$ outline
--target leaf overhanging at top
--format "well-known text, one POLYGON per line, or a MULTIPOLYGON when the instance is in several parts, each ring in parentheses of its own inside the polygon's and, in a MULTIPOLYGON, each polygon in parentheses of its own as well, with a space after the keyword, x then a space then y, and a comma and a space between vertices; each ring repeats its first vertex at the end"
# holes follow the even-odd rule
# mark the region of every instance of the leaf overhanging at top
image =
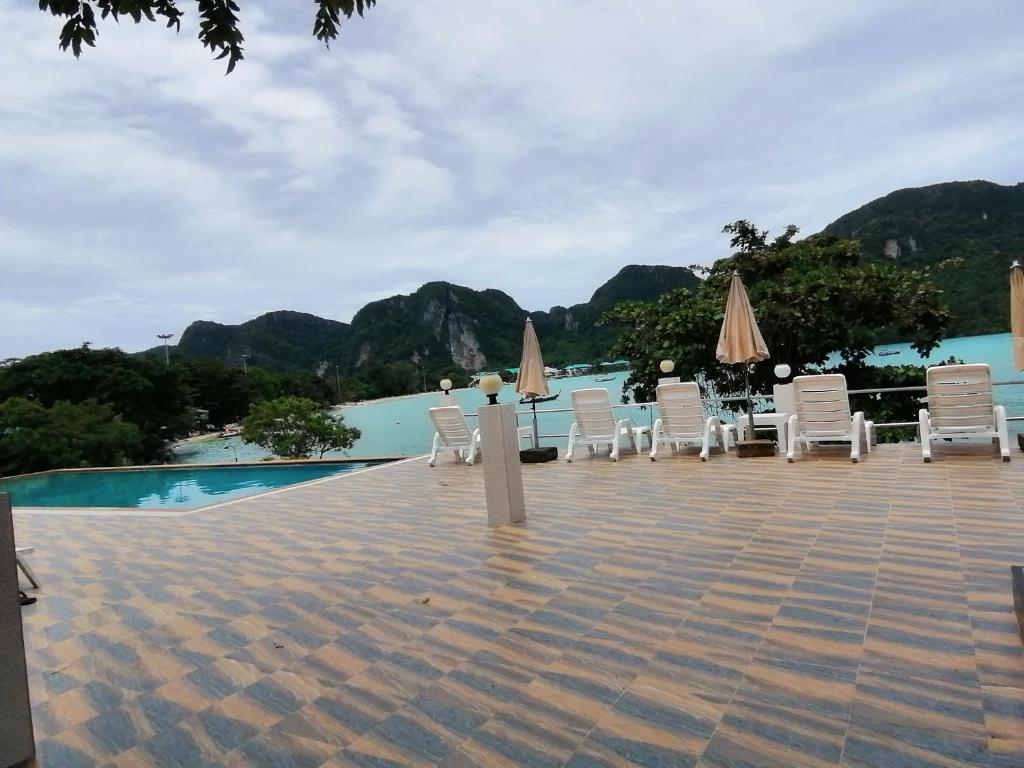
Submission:
MULTIPOLYGON (((70 48, 76 59, 80 57, 83 45, 95 47, 99 30, 96 17, 97 8, 101 19, 111 17, 118 23, 121 17, 128 17, 138 24, 144 19, 153 23, 159 17, 166 19, 166 26, 180 32, 182 13, 174 0, 39 0, 39 9, 66 19, 59 34, 58 45, 62 51, 70 48)), ((234 0, 196 0, 199 20, 198 40, 215 54, 216 59, 227 59, 226 74, 230 74, 244 57, 244 37, 239 27, 239 7, 234 0)), ((367 9, 376 5, 376 0, 313 0, 317 6, 313 29, 314 36, 327 45, 338 37, 342 17, 349 19, 355 14, 363 17, 367 9)))

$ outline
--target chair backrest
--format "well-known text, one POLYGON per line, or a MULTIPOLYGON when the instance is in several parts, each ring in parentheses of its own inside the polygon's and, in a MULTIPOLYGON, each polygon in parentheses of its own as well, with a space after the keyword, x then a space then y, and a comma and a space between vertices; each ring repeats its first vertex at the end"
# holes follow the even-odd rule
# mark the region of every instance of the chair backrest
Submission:
POLYGON ((439 436, 444 444, 451 447, 462 446, 470 446, 472 433, 467 424, 464 414, 459 406, 443 406, 429 409, 429 415, 439 436))
POLYGON ((581 439, 610 439, 615 436, 616 426, 607 389, 601 388, 593 388, 572 391, 572 401, 578 433, 581 439))
POLYGON ((659 384, 656 389, 656 395, 659 411, 665 433, 669 435, 701 436, 703 432, 705 416, 700 388, 696 382, 659 384))
POLYGON ((793 394, 795 411, 798 417, 798 428, 801 433, 811 436, 843 435, 851 432, 851 416, 845 376, 841 374, 826 374, 822 375, 796 376, 793 381, 793 394))
POLYGON ((938 432, 986 432, 995 430, 994 403, 990 367, 986 364, 959 365, 928 367, 926 377, 929 415, 932 429, 938 432))
POLYGON ((773 385, 773 400, 776 413, 786 413, 791 414, 795 413, 795 403, 794 388, 792 383, 788 384, 777 384, 773 385))

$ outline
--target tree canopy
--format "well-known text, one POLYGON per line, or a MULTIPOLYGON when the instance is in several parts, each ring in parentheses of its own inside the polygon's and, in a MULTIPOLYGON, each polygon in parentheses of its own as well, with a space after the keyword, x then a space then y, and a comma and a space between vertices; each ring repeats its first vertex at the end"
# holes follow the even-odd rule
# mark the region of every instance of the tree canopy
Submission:
MULTIPOLYGON (((706 278, 698 287, 669 292, 653 303, 623 302, 605 315, 604 321, 624 323, 627 327, 611 354, 632 359, 635 368, 627 384, 638 398, 652 399, 659 374, 658 365, 663 358, 674 359, 679 377, 699 380, 723 397, 743 392, 743 367, 719 364, 714 355, 723 318, 730 278, 734 270, 739 272, 745 284, 761 330, 772 356, 768 361, 751 366, 751 384, 758 391, 770 391, 776 363, 789 363, 795 376, 840 365, 849 371, 866 367, 864 361, 882 333, 893 333, 910 340, 913 348, 927 355, 943 337, 949 314, 928 269, 907 269, 892 264, 862 263, 860 242, 827 235, 817 235, 797 241, 798 228, 791 226, 773 240, 745 219, 724 227, 736 252, 705 270, 706 278)), ((868 373, 857 373, 861 381, 869 379, 868 373)))
POLYGON ((10 398, 0 403, 0 476, 42 471, 57 467, 120 466, 137 461, 144 453, 143 436, 135 425, 121 420, 110 406, 91 400, 76 404, 61 400, 48 407, 23 398, 10 398))
POLYGON ((360 430, 344 425, 342 417, 334 417, 315 402, 306 398, 288 396, 256 405, 242 423, 242 437, 245 442, 257 444, 281 458, 308 458, 316 452, 321 459, 327 451, 351 448, 361 435, 360 430))
POLYGON ((92 349, 84 346, 76 349, 61 350, 31 356, 0 369, 0 402, 16 396, 49 408, 58 402, 81 403, 92 400, 109 406, 113 414, 138 427, 142 440, 141 451, 131 456, 135 461, 146 462, 162 459, 168 441, 188 434, 194 423, 189 390, 175 369, 153 359, 130 356, 118 349, 92 349))
MULTIPOLYGON (((131 19, 134 23, 164 21, 167 27, 179 31, 184 12, 176 0, 39 0, 40 9, 65 20, 59 36, 59 47, 63 50, 70 49, 76 58, 81 55, 83 45, 94 47, 99 33, 98 18, 104 20, 109 17, 118 23, 123 19, 131 19)), ((195 0, 199 23, 198 39, 203 46, 218 54, 217 59, 227 59, 227 73, 231 72, 242 58, 244 37, 240 29, 239 6, 234 0, 195 0)), ((354 13, 363 16, 365 11, 376 4, 376 0, 314 0, 316 11, 313 22, 313 36, 327 45, 338 37, 342 16, 349 20, 354 13)))

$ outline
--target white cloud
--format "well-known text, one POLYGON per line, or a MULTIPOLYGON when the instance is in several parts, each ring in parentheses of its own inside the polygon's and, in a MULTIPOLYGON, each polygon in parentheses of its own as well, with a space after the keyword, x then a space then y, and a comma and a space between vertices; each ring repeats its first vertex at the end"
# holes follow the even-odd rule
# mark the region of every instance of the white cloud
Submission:
POLYGON ((927 4, 855 3, 649 0, 641 5, 601 0, 522 0, 449 0, 444 3, 382 3, 347 26, 329 52, 309 36, 310 20, 279 0, 242 8, 247 57, 230 77, 195 41, 191 18, 178 36, 158 25, 105 24, 97 45, 78 60, 56 50, 56 20, 14 0, 0 0, 0 243, 6 298, 0 357, 83 340, 136 348, 199 317, 235 322, 261 311, 288 307, 346 319, 364 303, 436 279, 506 290, 529 309, 581 301, 625 263, 704 263, 726 253, 721 224, 743 216, 775 229, 794 222, 810 233, 851 208, 895 188, 956 178, 1017 182, 1024 149, 1019 130, 1024 94, 1014 0, 991 0, 984 14, 953 0, 927 4))

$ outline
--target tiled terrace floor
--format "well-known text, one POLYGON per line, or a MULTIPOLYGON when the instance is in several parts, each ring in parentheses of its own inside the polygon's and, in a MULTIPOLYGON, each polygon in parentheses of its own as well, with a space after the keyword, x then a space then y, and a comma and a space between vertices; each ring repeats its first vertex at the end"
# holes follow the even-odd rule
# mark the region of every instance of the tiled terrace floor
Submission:
POLYGON ((1024 766, 1024 656, 1012 614, 1008 564, 1024 561, 1024 455, 1002 465, 991 452, 939 451, 934 464, 923 465, 914 447, 882 446, 856 466, 836 452, 788 465, 781 459, 670 457, 653 464, 641 456, 524 467, 529 515, 527 525, 489 530, 482 505, 482 468, 408 462, 178 517, 17 514, 19 540, 38 549, 32 561, 44 584, 38 605, 25 610, 36 733, 43 766, 509 766, 1024 766))

